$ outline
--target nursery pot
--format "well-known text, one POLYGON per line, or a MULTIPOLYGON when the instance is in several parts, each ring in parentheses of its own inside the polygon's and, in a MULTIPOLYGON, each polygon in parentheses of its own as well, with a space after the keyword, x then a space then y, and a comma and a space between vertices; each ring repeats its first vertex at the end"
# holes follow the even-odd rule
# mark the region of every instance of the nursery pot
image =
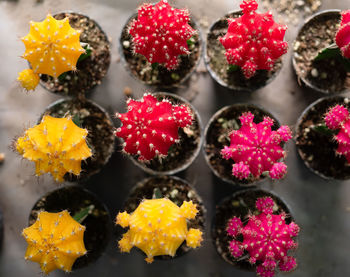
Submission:
POLYGON ((262 108, 252 104, 234 104, 234 105, 223 107, 211 117, 205 129, 204 136, 204 144, 203 148, 205 160, 213 173, 220 179, 226 182, 246 187, 247 186, 257 185, 267 177, 261 176, 257 179, 246 179, 240 180, 232 175, 232 166, 234 162, 232 159, 227 160, 221 157, 221 151, 224 147, 230 145, 229 133, 233 130, 241 126, 239 118, 243 113, 250 111, 254 116, 254 122, 257 123, 262 121, 265 116, 267 116, 274 119, 274 125, 272 126, 272 130, 277 130, 280 126, 280 124, 274 116, 262 108))
POLYGON ((92 151, 93 155, 81 164, 82 168, 81 174, 77 177, 74 175, 69 175, 68 173, 64 176, 66 181, 75 181, 83 180, 99 172, 103 166, 107 163, 114 150, 114 143, 115 137, 113 133, 114 126, 108 113, 101 107, 91 100, 84 99, 84 101, 73 98, 67 98, 65 99, 61 99, 48 106, 39 120, 39 123, 44 115, 49 115, 54 117, 61 118, 68 115, 72 116, 72 120, 82 128, 86 128, 88 131, 87 142, 92 151))
POLYGON ((128 31, 131 23, 135 18, 136 20, 138 15, 137 12, 131 16, 130 16, 123 28, 119 40, 119 51, 125 68, 134 78, 147 85, 165 89, 178 87, 186 81, 188 80, 198 66, 202 52, 202 39, 200 29, 193 18, 194 17, 190 17, 189 24, 192 28, 196 30, 196 34, 192 37, 193 43, 189 47, 190 55, 183 55, 179 56, 179 67, 174 70, 168 71, 165 67, 160 65, 156 66, 152 66, 143 55, 133 53, 133 46, 132 37, 128 31))
POLYGON ((319 51, 332 44, 339 26, 340 20, 341 19, 340 10, 325 10, 314 15, 307 19, 301 27, 295 40, 293 46, 292 64, 297 77, 303 85, 319 92, 327 94, 335 94, 345 92, 350 89, 350 76, 346 71, 341 62, 334 58, 331 58, 318 61, 313 61, 319 51))
MULTIPOLYGON (((123 208, 126 212, 131 213, 136 209, 143 199, 152 199, 155 189, 158 188, 164 198, 166 198, 170 200, 180 207, 184 201, 191 201, 197 205, 198 212, 195 218, 188 221, 187 223, 188 229, 193 228, 200 229, 204 234, 206 210, 201 198, 188 182, 178 177, 172 176, 156 176, 154 177, 147 178, 137 184, 132 190, 124 204, 123 208)), ((189 252, 193 248, 187 247, 185 240, 177 250, 174 258, 179 257, 189 252)), ((155 256, 154 259, 165 260, 173 259, 173 257, 166 255, 162 255, 160 256, 155 256)))
POLYGON ((188 168, 198 155, 202 144, 202 123, 198 111, 185 99, 177 95, 163 92, 162 92, 152 94, 159 100, 168 99, 173 104, 186 104, 191 109, 194 119, 191 126, 183 128, 179 128, 178 132, 180 141, 178 144, 174 144, 169 148, 168 155, 160 160, 157 156, 148 162, 139 161, 136 155, 128 155, 135 165, 136 165, 146 172, 153 175, 171 175, 186 169, 188 168))
POLYGON ((81 224, 86 227, 84 234, 84 244, 88 254, 78 258, 73 265, 73 270, 86 266, 98 259, 104 251, 110 238, 112 229, 111 219, 107 207, 91 192, 78 186, 65 186, 65 187, 49 192, 38 200, 32 208, 29 218, 29 225, 32 225, 36 221, 38 213, 43 211, 52 212, 60 212, 67 209, 71 216, 73 216, 85 208, 91 205, 95 205, 92 211, 84 220, 81 224))
POLYGON ((237 18, 242 15, 242 11, 234 11, 227 14, 212 24, 207 35, 204 58, 207 69, 213 79, 222 86, 232 90, 243 91, 253 91, 265 86, 273 80, 277 75, 282 67, 282 59, 277 60, 272 71, 262 70, 257 70, 254 76, 249 79, 246 79, 240 68, 233 71, 229 70, 229 66, 225 54, 225 49, 219 40, 219 37, 223 36, 227 33, 228 25, 227 18, 237 18))
POLYGON ((350 109, 349 98, 338 96, 327 97, 317 100, 306 108, 298 119, 296 129, 296 144, 299 155, 309 169, 323 178, 328 179, 334 179, 345 180, 350 178, 350 166, 344 156, 338 155, 335 153, 338 146, 337 142, 333 138, 334 134, 327 134, 317 131, 313 127, 318 124, 324 124, 324 115, 330 108, 338 104, 343 105, 348 109, 350 109))
POLYGON ((107 36, 98 23, 87 16, 76 12, 61 12, 52 16, 59 20, 60 20, 68 16, 71 27, 83 31, 80 35, 80 42, 88 43, 92 51, 91 55, 82 61, 77 62, 77 71, 70 71, 63 73, 60 77, 55 80, 53 77, 43 74, 40 77, 43 87, 52 92, 62 95, 74 97, 80 94, 86 93, 101 83, 109 68, 111 58, 110 49, 110 43, 107 36))

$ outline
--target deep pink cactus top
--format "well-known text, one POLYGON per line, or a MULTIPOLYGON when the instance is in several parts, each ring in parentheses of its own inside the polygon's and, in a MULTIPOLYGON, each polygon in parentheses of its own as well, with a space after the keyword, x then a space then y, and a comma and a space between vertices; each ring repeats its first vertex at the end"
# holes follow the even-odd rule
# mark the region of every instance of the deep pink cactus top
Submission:
POLYGON ((241 180, 248 178, 252 173, 252 176, 258 179, 263 172, 268 171, 271 178, 274 179, 281 179, 286 173, 287 167, 284 163, 279 161, 286 155, 281 146, 281 142, 291 139, 291 132, 288 126, 282 126, 276 131, 272 131, 271 128, 274 123, 273 118, 265 117, 263 121, 257 124, 253 122, 254 116, 252 113, 248 112, 240 115, 241 128, 230 133, 231 146, 226 146, 221 151, 222 157, 226 159, 233 159, 234 161, 232 172, 234 176, 241 180))
POLYGON ((341 50, 342 54, 345 58, 350 58, 350 10, 346 10, 341 13, 342 19, 341 18, 341 23, 338 31, 336 34, 335 40, 337 45, 341 50))
POLYGON ((338 155, 344 155, 348 163, 350 163, 350 119, 349 112, 344 106, 340 105, 336 105, 329 110, 326 114, 324 119, 326 126, 330 129, 335 130, 339 129, 338 134, 334 137, 338 144, 338 147, 336 151, 338 155))
POLYGON ((138 101, 129 99, 127 103, 129 112, 122 114, 117 113, 116 116, 121 120, 122 126, 116 130, 116 136, 121 137, 124 141, 123 148, 126 153, 138 155, 139 161, 147 161, 152 159, 156 156, 167 156, 169 147, 175 143, 179 143, 178 128, 182 128, 191 125, 193 117, 190 109, 185 105, 172 105, 170 101, 166 100, 158 101, 156 97, 150 94, 144 94, 143 98, 138 101))
POLYGON ((185 55, 189 54, 187 42, 196 32, 188 23, 189 21, 189 13, 187 9, 176 9, 170 6, 166 0, 162 0, 155 5, 146 3, 139 7, 137 19, 132 21, 129 30, 129 32, 133 38, 133 42, 134 52, 144 55, 150 63, 157 63, 162 64, 169 70, 176 69, 179 63, 178 58, 179 55, 185 55))
POLYGON ((256 207, 261 213, 258 215, 250 215, 248 221, 244 226, 240 218, 234 216, 228 223, 227 230, 228 234, 234 238, 229 245, 229 250, 234 258, 240 258, 246 251, 250 255, 249 262, 252 264, 257 264, 256 270, 258 275, 262 277, 270 277, 274 276, 277 263, 281 271, 290 271, 296 268, 296 258, 287 255, 288 250, 297 248, 297 243, 292 239, 299 234, 299 227, 296 223, 292 222, 288 225, 285 221, 286 217, 285 213, 277 215, 273 214, 274 201, 270 197, 258 198, 256 202, 256 207), (238 237, 243 236, 243 240, 238 237))
POLYGON ((256 12, 258 5, 255 0, 244 0, 240 6, 243 14, 241 17, 228 19, 229 26, 226 35, 220 38, 220 41, 226 50, 225 54, 228 62, 230 64, 236 65, 242 68, 244 74, 247 79, 251 78, 258 69, 272 70, 274 64, 278 58, 287 52, 288 48, 288 43, 283 41, 283 40, 287 26, 275 23, 271 12, 260 14, 256 12))

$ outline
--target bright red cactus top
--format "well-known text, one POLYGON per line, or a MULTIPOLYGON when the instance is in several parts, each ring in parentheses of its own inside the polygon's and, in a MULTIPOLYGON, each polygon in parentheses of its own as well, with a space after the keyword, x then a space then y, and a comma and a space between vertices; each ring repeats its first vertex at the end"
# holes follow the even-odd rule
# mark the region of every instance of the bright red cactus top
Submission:
POLYGON ((189 54, 187 42, 196 32, 188 23, 189 21, 189 13, 187 9, 176 9, 170 6, 166 0, 162 0, 155 5, 148 3, 146 3, 139 7, 137 20, 133 20, 130 27, 129 32, 133 38, 134 50, 137 53, 144 55, 150 63, 156 63, 163 64, 169 71, 177 68, 179 63, 178 58, 179 55, 189 54))
POLYGON ((239 258, 247 251, 250 257, 248 261, 252 264, 257 264, 256 271, 259 276, 264 277, 273 277, 278 263, 280 271, 290 271, 296 268, 296 258, 287 255, 288 249, 297 249, 297 243, 293 241, 293 237, 297 236, 299 232, 299 227, 296 223, 292 222, 288 225, 285 221, 286 217, 285 213, 277 215, 273 214, 274 201, 269 197, 256 199, 256 207, 261 213, 258 215, 250 215, 247 223, 244 227, 240 218, 234 217, 228 222, 227 233, 235 239, 229 243, 229 247, 230 251, 234 258, 239 258))
POLYGON ((345 107, 340 105, 336 105, 328 111, 325 117, 325 123, 328 128, 334 130, 339 129, 338 135, 335 135, 335 139, 338 144, 337 154, 344 155, 349 164, 350 162, 350 120, 349 111, 345 107))
POLYGON ((350 10, 346 10, 341 13, 342 17, 341 23, 338 31, 336 35, 335 39, 337 46, 341 49, 342 55, 346 58, 350 58, 350 10))
POLYGON ((244 0, 240 6, 243 14, 240 18, 232 18, 228 19, 229 26, 226 35, 220 38, 220 41, 226 50, 226 56, 228 63, 241 67, 246 78, 249 79, 255 74, 256 70, 262 69, 267 70, 272 70, 275 62, 278 58, 287 52, 288 46, 287 42, 284 42, 283 40, 287 26, 275 23, 271 11, 263 14, 256 13, 258 5, 255 0, 244 0))
POLYGON ((115 115, 121 120, 123 125, 116 130, 116 136, 123 138, 124 142, 123 146, 125 151, 130 154, 137 154, 140 161, 147 161, 152 159, 156 156, 166 156, 171 145, 179 142, 178 132, 178 128, 186 127, 192 124, 193 117, 190 109, 185 105, 172 105, 170 101, 165 99, 159 102, 156 97, 146 93, 139 101, 129 99, 127 103, 129 112, 115 115))
POLYGON ((291 132, 288 126, 282 126, 276 131, 272 131, 271 128, 275 121, 269 117, 264 117, 263 121, 257 124, 253 122, 254 116, 252 113, 248 112, 240 115, 241 128, 230 133, 231 146, 226 146, 221 151, 222 157, 226 159, 233 159, 235 163, 233 165, 232 174, 240 180, 248 178, 252 174, 254 178, 259 178, 262 173, 268 171, 271 178, 274 179, 280 179, 286 174, 287 166, 282 162, 278 162, 285 157, 285 153, 280 145, 282 141, 287 141, 292 138, 291 132))

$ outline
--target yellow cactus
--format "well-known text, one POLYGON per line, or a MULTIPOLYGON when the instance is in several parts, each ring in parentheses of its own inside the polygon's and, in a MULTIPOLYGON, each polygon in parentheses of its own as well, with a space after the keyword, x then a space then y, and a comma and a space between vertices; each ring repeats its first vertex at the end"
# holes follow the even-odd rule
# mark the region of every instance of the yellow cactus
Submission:
POLYGON ((143 251, 147 256, 146 263, 153 263, 153 256, 164 255, 174 256, 178 247, 186 240, 188 246, 194 248, 199 247, 202 240, 202 233, 200 230, 191 228, 188 232, 187 225, 187 219, 193 219, 198 211, 194 203, 185 201, 181 207, 179 207, 167 198, 158 199, 144 200, 130 216, 125 212, 117 214, 116 223, 124 227, 129 226, 129 230, 123 236, 119 243, 120 252, 129 252, 133 246, 137 247, 143 251))
POLYGON ((64 118, 56 118, 49 116, 44 116, 40 124, 28 129, 23 136, 18 138, 16 142, 16 149, 24 158, 35 162, 36 168, 36 175, 39 176, 46 173, 50 173, 58 183, 64 181, 63 176, 68 172, 77 175, 79 175, 81 171, 81 161, 87 159, 93 155, 86 142, 88 131, 77 126, 74 123, 70 117, 64 118))
POLYGON ((63 211, 58 213, 41 212, 38 216, 37 221, 29 227, 24 229, 22 233, 28 244, 24 259, 39 263, 42 271, 47 274, 56 269, 61 269, 67 272, 71 271, 72 266, 77 258, 86 254, 83 238, 84 236, 85 226, 81 225, 71 217, 67 211, 63 211))
POLYGON ((21 83, 22 87, 26 89, 27 91, 32 90, 34 90, 38 84, 40 79, 38 74, 34 73, 32 69, 25 69, 18 74, 18 76, 17 80, 21 83))

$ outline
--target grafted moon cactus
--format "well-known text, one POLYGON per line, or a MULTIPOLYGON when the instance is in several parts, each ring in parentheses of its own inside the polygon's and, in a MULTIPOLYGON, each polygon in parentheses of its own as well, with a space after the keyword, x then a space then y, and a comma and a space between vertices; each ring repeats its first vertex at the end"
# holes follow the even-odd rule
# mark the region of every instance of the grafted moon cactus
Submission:
POLYGON ((188 55, 189 53, 187 42, 196 32, 188 23, 189 21, 189 13, 187 9, 176 9, 170 6, 166 0, 160 0, 156 5, 146 3, 139 7, 137 19, 132 21, 129 30, 130 35, 133 37, 133 44, 134 52, 144 55, 150 63, 157 63, 162 64, 169 70, 177 69, 179 62, 179 55, 188 55))
POLYGON ((81 54, 86 51, 81 47, 79 38, 81 31, 73 29, 70 25, 68 18, 61 20, 57 20, 49 14, 43 22, 30 22, 30 33, 21 39, 26 48, 25 53, 21 56, 30 63, 31 69, 31 75, 24 75, 19 72, 19 80, 23 86, 23 87, 29 90, 33 88, 30 86, 26 86, 26 81, 27 83, 33 74, 46 74, 56 78, 64 72, 74 70, 76 70, 76 64, 81 54))
POLYGON ((228 19, 228 30, 224 37, 220 37, 220 41, 226 50, 225 54, 229 64, 240 66, 247 80, 255 74, 256 70, 262 69, 270 71, 278 58, 287 52, 288 48, 288 43, 283 41, 283 39, 288 26, 275 23, 271 12, 260 14, 256 12, 258 5, 255 0, 244 0, 240 6, 243 14, 241 17, 237 18, 228 19))
POLYGON ((348 163, 350 163, 350 119, 349 112, 344 106, 340 105, 336 105, 329 110, 326 114, 324 119, 326 126, 330 129, 335 130, 339 130, 337 134, 334 137, 338 144, 338 149, 337 147, 336 153, 340 155, 344 155, 348 163))
POLYGON ((250 255, 249 262, 252 264, 257 264, 256 271, 259 276, 264 277, 270 277, 274 276, 277 265, 281 271, 290 271, 296 268, 296 260, 293 256, 288 256, 288 250, 297 248, 297 243, 292 239, 298 235, 300 229, 298 225, 293 222, 286 224, 286 214, 273 214, 274 201, 269 197, 258 198, 256 202, 256 207, 261 214, 249 216, 248 222, 244 225, 239 217, 234 217, 228 222, 227 233, 235 239, 230 242, 228 247, 233 257, 237 259, 246 253, 250 255))
POLYGON ((146 262, 152 264, 154 256, 163 255, 167 255, 174 256, 178 247, 179 247, 185 239, 188 246, 194 248, 199 247, 202 240, 202 232, 198 229, 192 228, 188 230, 187 225, 187 219, 194 219, 198 211, 195 204, 190 201, 184 201, 180 208, 167 198, 157 199, 143 200, 131 215, 125 212, 117 214, 116 223, 125 228, 129 226, 129 230, 123 236, 119 243, 120 252, 129 252, 133 246, 138 247, 147 255, 146 262))
POLYGON ((281 142, 285 142, 292 138, 291 132, 288 126, 282 126, 276 131, 272 131, 271 128, 275 121, 269 117, 264 117, 263 121, 257 124, 253 122, 254 116, 252 113, 248 112, 240 115, 240 120, 242 125, 239 130, 235 130, 230 133, 230 146, 226 146, 221 150, 221 154, 224 159, 233 159, 235 163, 233 164, 232 173, 235 177, 241 180, 247 178, 251 175, 255 178, 259 178, 264 172, 268 172, 272 179, 281 179, 287 173, 287 166, 282 162, 279 161, 285 157, 285 152, 281 146, 281 142))
POLYGON ((42 271, 47 274, 56 269, 60 269, 67 272, 71 271, 72 266, 77 258, 86 254, 87 252, 84 245, 84 236, 85 226, 81 225, 71 217, 67 211, 63 211, 58 213, 40 212, 35 223, 29 227, 24 229, 22 233, 28 244, 24 259, 39 263, 42 271))
POLYGON ((64 118, 56 118, 46 115, 43 118, 40 124, 26 130, 23 136, 18 138, 16 142, 16 148, 19 154, 24 158, 35 162, 36 168, 36 175, 39 176, 45 173, 51 173, 55 180, 62 183, 64 175, 68 172, 77 175, 79 175, 81 171, 81 161, 86 159, 92 156, 92 153, 86 142, 88 131, 77 126, 74 123, 70 117, 64 118))
POLYGON ((350 10, 346 10, 341 13, 342 18, 341 21, 340 26, 336 34, 335 40, 337 45, 341 51, 342 55, 346 58, 350 59, 350 10))
POLYGON ((178 134, 178 129, 191 125, 193 116, 191 110, 185 105, 172 105, 170 101, 166 100, 158 101, 156 97, 149 94, 144 94, 143 98, 137 101, 130 99, 127 102, 129 112, 122 114, 117 113, 116 116, 121 120, 122 126, 116 130, 116 136, 123 138, 124 142, 123 147, 124 151, 130 154, 139 155, 138 159, 141 161, 148 161, 152 159, 156 156, 166 156, 171 145, 180 142, 178 134))

